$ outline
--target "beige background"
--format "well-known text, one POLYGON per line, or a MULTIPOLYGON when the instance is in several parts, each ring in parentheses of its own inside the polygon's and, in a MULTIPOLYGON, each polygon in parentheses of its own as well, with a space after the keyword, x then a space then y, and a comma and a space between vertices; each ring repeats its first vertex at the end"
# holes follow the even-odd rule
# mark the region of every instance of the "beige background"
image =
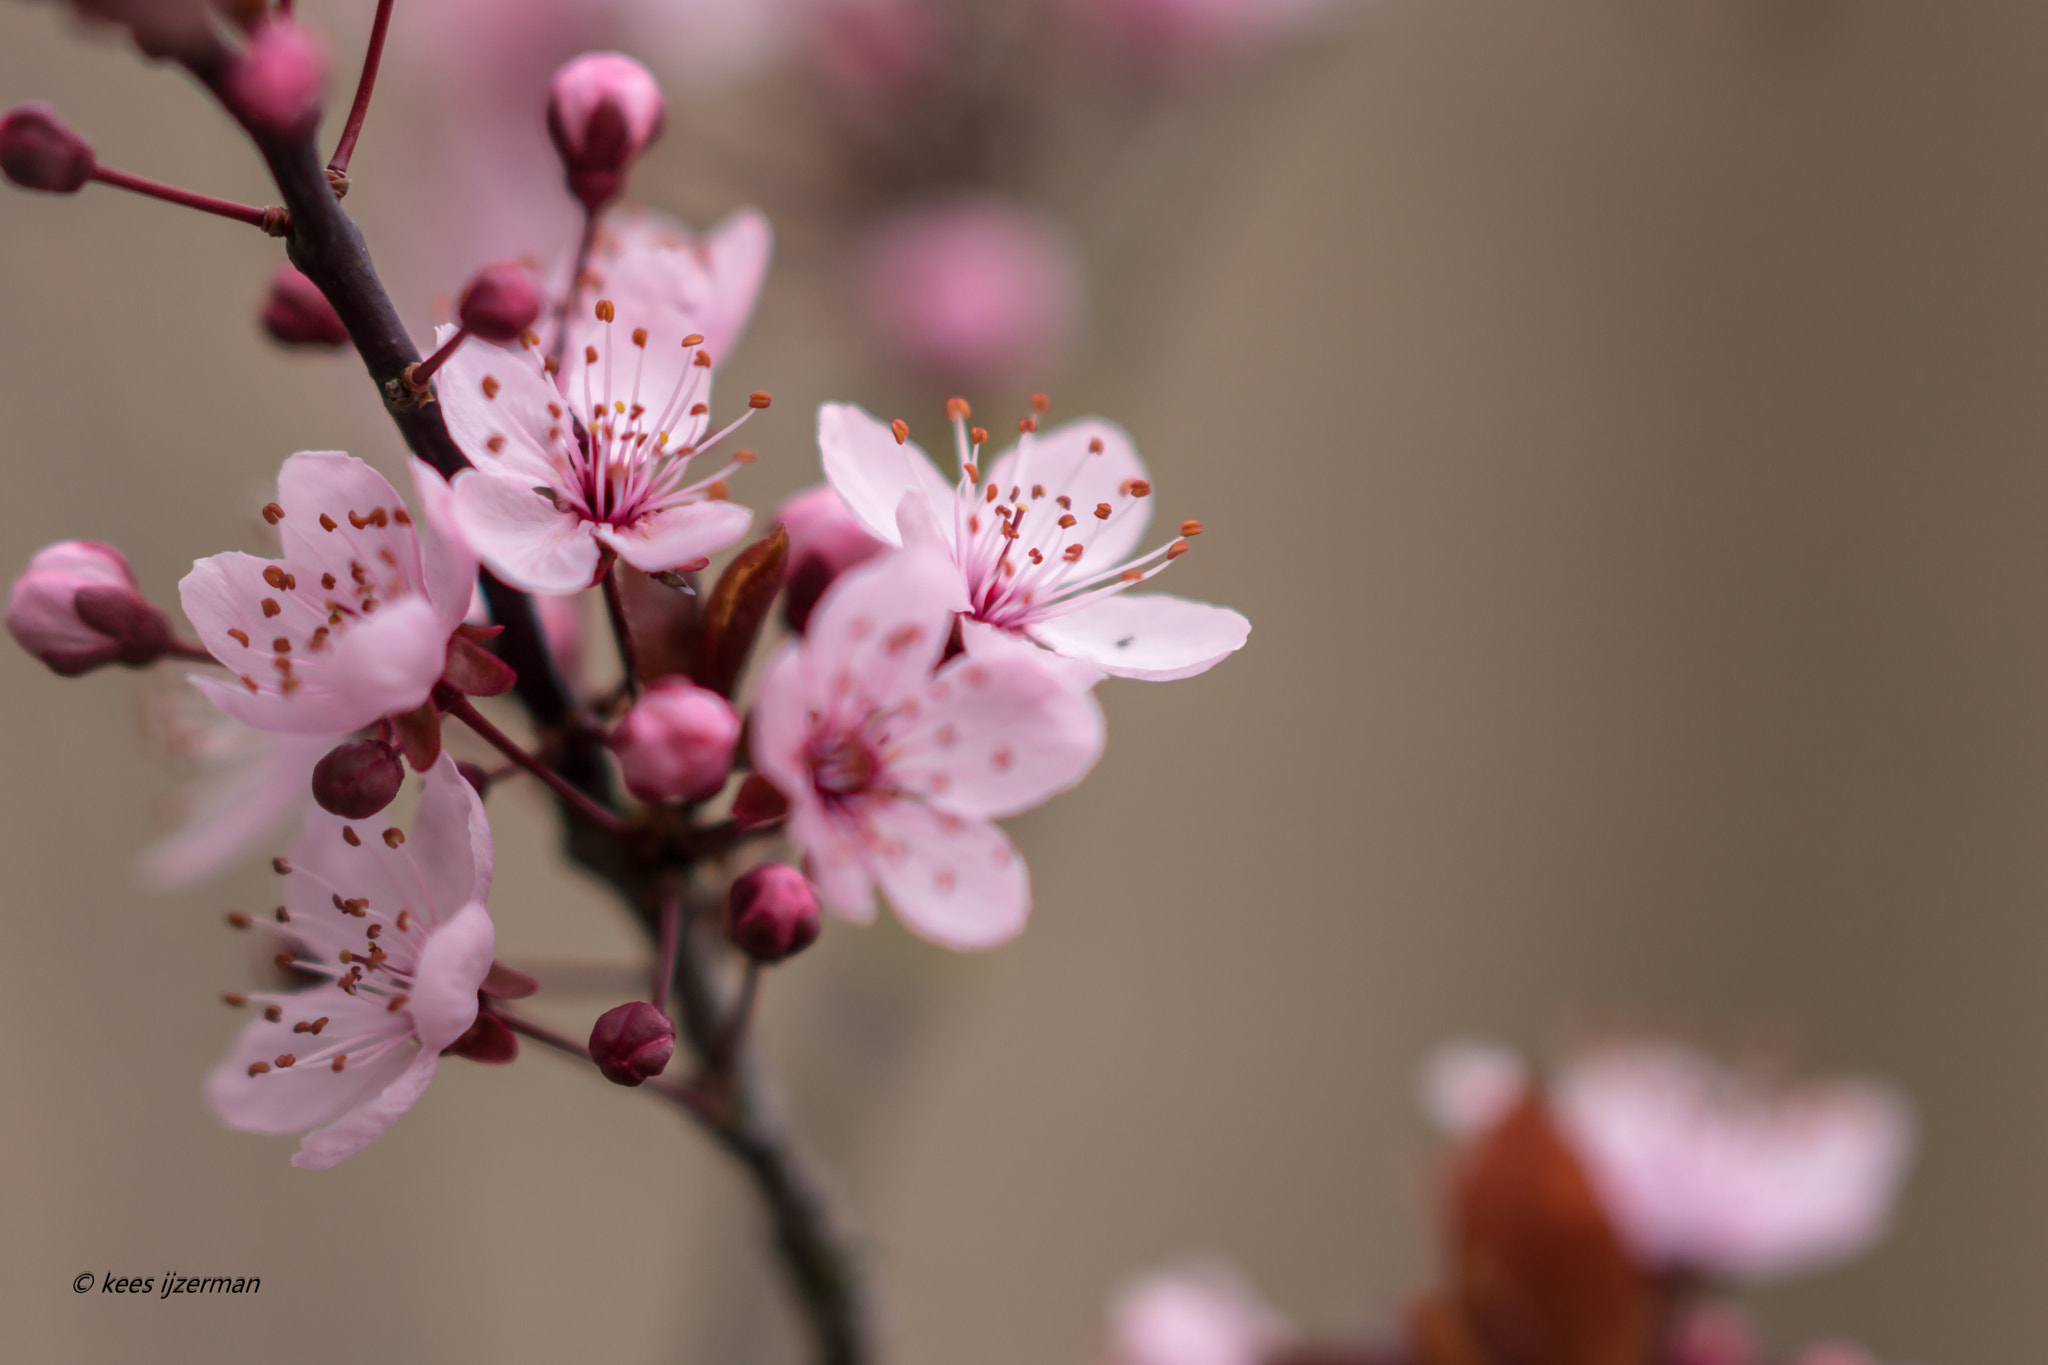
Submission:
MULTIPOLYGON (((897 1359, 910 1365, 1082 1365, 1112 1286, 1152 1262, 1202 1250, 1234 1256, 1293 1316, 1326 1327, 1369 1321, 1426 1268, 1428 1139, 1409 1101, 1413 1059, 1447 1032, 1486 1030, 1532 1046, 1613 1018, 1669 1024, 1900 1078, 1923 1106, 1927 1144, 1894 1241, 1860 1264, 1762 1297, 1775 1337, 1853 1331, 1894 1358, 1988 1365, 2039 1359, 2048 1307, 2034 1276, 2047 1249, 2048 621, 2048 387, 2048 9, 2022 0, 1865 0, 1783 16, 1764 0, 1417 0, 1343 43, 1152 132, 1148 187, 1082 221, 1098 253, 1100 344, 1055 396, 1123 419, 1153 462, 1165 513, 1212 527, 1174 585, 1249 613, 1252 647, 1199 681, 1104 685, 1114 743, 1088 786, 1017 825, 1037 877, 1038 918, 1016 946, 977 961, 843 926, 772 982, 769 1041, 865 1225, 897 1359)), ((0 1353, 19 1361, 451 1359, 753 1362, 788 1359, 749 1209, 727 1169, 664 1111, 539 1055, 501 1071, 452 1065, 421 1107, 373 1150, 326 1175, 290 1169, 288 1143, 222 1133, 197 1088, 235 1024, 213 1000, 247 973, 218 910, 268 895, 256 873, 170 900, 137 892, 129 868, 170 778, 139 741, 134 677, 62 682, 1 651, 0 1353), (73 1296, 74 1274, 259 1273, 257 1300, 147 1302, 73 1296)), ((275 357, 248 321, 274 246, 228 225, 92 190, 73 202, 0 194, 0 563, 65 535, 117 541, 164 597, 194 555, 255 543, 253 517, 285 452, 341 444, 388 464, 396 449, 349 362, 275 357)), ((53 98, 118 166, 262 202, 258 169, 184 81, 67 36, 48 7, 0 6, 0 101, 53 98)), ((821 397, 888 398, 817 288, 824 266, 792 252, 731 382, 776 390, 747 490, 759 506, 814 475, 807 413, 821 397)), ((631 940, 603 898, 551 864, 539 802, 511 788, 493 798, 506 955, 630 960, 631 940)), ((372 116, 353 200, 389 240, 411 208, 374 170, 405 129, 372 116)), ((698 210, 726 205, 660 181, 687 153, 665 146, 649 197, 698 210)), ((578 1027, 610 999, 557 1002, 578 1027)))

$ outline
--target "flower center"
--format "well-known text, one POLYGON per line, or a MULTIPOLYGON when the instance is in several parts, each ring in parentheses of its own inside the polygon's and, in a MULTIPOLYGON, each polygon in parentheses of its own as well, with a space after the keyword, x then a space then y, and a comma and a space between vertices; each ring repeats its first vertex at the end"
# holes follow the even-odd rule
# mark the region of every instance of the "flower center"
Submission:
POLYGON ((873 783, 881 766, 871 749, 856 734, 843 734, 820 742, 811 750, 812 781, 822 794, 834 797, 851 796, 867 790, 873 783))

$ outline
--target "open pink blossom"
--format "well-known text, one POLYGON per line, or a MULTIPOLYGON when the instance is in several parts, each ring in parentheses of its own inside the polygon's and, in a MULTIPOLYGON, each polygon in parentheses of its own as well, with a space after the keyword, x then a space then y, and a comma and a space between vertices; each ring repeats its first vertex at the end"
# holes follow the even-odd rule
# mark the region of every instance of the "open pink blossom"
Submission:
MULTIPOLYGON (((457 539, 420 526, 387 480, 366 463, 340 452, 302 452, 287 459, 279 476, 279 499, 264 510, 281 535, 282 555, 275 561, 233 551, 199 561, 180 584, 181 602, 205 646, 232 675, 231 681, 196 675, 192 682, 227 715, 258 728, 301 734, 340 734, 422 705, 448 665, 452 636, 471 602, 477 563, 457 539)), ((415 481, 422 498, 440 504, 449 494, 439 477, 415 460, 415 481)))
MULTIPOLYGON (((1136 554, 1150 519, 1152 485, 1130 439, 1119 427, 1099 419, 1080 419, 1040 435, 1027 429, 1013 448, 982 470, 980 440, 970 435, 965 404, 951 405, 960 472, 951 485, 903 432, 850 405, 824 404, 817 425, 825 473, 849 510, 868 532, 892 545, 929 545, 948 556, 971 622, 1025 635, 1054 652, 1116 676, 1165 681, 1202 673, 1244 645, 1251 626, 1234 610, 1162 594, 1126 595, 1126 590, 1161 573, 1202 529, 1199 522, 1183 521, 1176 538, 1136 554)), ((968 632, 970 653, 987 633, 968 632)))
POLYGON ((538 344, 499 346, 472 341, 458 349, 442 369, 437 389, 451 434, 475 467, 455 476, 452 513, 465 539, 502 578, 528 591, 566 595, 592 586, 614 555, 647 572, 670 571, 694 563, 738 541, 751 525, 752 512, 724 499, 724 478, 753 457, 744 451, 709 476, 692 477, 693 458, 723 439, 768 398, 757 394, 738 420, 709 435, 712 369, 693 317, 666 294, 652 289, 599 300, 592 311, 596 327, 572 326, 560 390, 551 381, 538 344))
POLYGON ((1885 1227, 1913 1145, 1913 1120, 1906 1102, 1888 1086, 1837 1079, 1775 1089, 1676 1044, 1635 1043, 1608 1045, 1574 1060, 1553 1086, 1552 1107, 1623 1237, 1648 1264, 1663 1269, 1741 1280, 1761 1280, 1793 1274, 1852 1256, 1876 1241, 1885 1227))
POLYGON ((1153 1274, 1122 1290, 1112 1306, 1106 1365, 1260 1365, 1293 1336, 1291 1329, 1236 1273, 1216 1264, 1202 1264, 1153 1274))
POLYGON ((479 989, 493 962, 495 930, 484 903, 492 875, 493 848, 481 801, 445 752, 429 772, 410 836, 395 828, 360 827, 318 810, 310 814, 285 869, 280 965, 321 980, 295 992, 230 996, 230 1003, 253 1003, 260 1011, 207 1081, 208 1103, 229 1127, 265 1134, 305 1133, 294 1166, 327 1168, 367 1147, 415 1104, 433 1078, 440 1055, 476 1021, 479 989))
POLYGON ((1022 642, 1007 642, 934 670, 946 647, 959 597, 958 577, 940 555, 915 550, 887 556, 843 575, 817 606, 802 644, 786 643, 769 667, 754 714, 752 752, 759 769, 789 798, 789 836, 805 853, 827 909, 860 922, 873 917, 873 887, 879 883, 904 925, 925 938, 960 951, 992 947, 1020 933, 1030 908, 1027 872, 1013 845, 992 820, 1027 810, 1080 781, 1102 753, 1105 727, 1098 704, 1070 670, 1022 642))

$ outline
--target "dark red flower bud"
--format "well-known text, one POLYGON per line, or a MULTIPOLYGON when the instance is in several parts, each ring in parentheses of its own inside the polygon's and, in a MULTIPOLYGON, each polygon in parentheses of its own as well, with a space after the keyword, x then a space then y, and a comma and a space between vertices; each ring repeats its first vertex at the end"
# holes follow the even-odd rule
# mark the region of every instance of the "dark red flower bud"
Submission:
POLYGON ((662 130, 666 103, 652 74, 637 61, 618 53, 589 53, 572 60, 559 69, 551 81, 547 115, 548 129, 564 164, 570 190, 592 214, 621 194, 630 165, 662 130))
POLYGON ((273 277, 261 313, 261 322, 268 335, 281 344, 299 346, 340 347, 350 339, 341 319, 317 285, 289 264, 284 264, 273 277))
POLYGON ((607 1079, 624 1086, 635 1087, 663 1072, 675 1050, 676 1032, 673 1020, 649 1003, 636 1001, 610 1009, 597 1020, 589 1039, 589 1052, 607 1079))
POLYGON ((804 949, 819 936, 820 914, 816 893, 808 880, 794 868, 781 863, 763 863, 736 878, 729 893, 728 937, 747 956, 764 963, 776 963, 804 949))
POLYGON ((311 783, 314 799, 324 810, 347 819, 366 819, 384 809, 395 797, 403 783, 405 769, 396 750, 384 742, 372 739, 346 742, 333 749, 316 764, 311 783))
POLYGON ((57 194, 73 194, 90 180, 97 164, 89 141, 63 123, 48 104, 32 103, 17 107, 0 118, 0 171, 18 187, 57 194))
POLYGON ((488 266, 479 271, 466 286, 457 304, 458 321, 463 329, 486 342, 509 343, 520 338, 537 320, 544 305, 541 285, 533 270, 524 264, 509 262, 488 266))

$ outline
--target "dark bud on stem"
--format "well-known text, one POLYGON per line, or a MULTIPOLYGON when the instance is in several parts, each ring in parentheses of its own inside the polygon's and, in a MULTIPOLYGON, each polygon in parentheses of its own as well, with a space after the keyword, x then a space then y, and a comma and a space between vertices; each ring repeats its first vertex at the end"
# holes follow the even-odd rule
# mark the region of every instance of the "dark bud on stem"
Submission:
POLYGON ((74 194, 90 180, 97 165, 90 142, 63 123, 48 104, 32 103, 17 107, 0 118, 0 171, 18 187, 55 194, 74 194))
POLYGON ((323 810, 347 819, 366 819, 384 809, 395 797, 403 783, 405 769, 395 748, 381 741, 372 739, 347 742, 336 747, 320 760, 313 772, 311 785, 314 798, 323 810))
POLYGON ((458 322, 463 330, 487 342, 510 343, 519 339, 537 321, 544 303, 540 283, 532 269, 520 263, 499 263, 480 270, 465 288, 457 304, 458 322))
POLYGON ((631 164, 660 133, 665 117, 665 103, 657 82, 643 65, 619 53, 591 53, 575 58, 559 69, 551 81, 547 113, 548 130, 563 161, 570 192, 593 214, 622 194, 631 164))
POLYGON ((349 337, 342 320, 316 284, 287 263, 281 266, 273 277, 261 313, 262 327, 272 339, 284 345, 335 348, 347 344, 349 337))
POLYGON ((663 1072, 675 1050, 676 1027, 670 1018, 647 1002, 633 1002, 610 1009, 597 1020, 589 1039, 589 1052, 606 1078, 619 1085, 635 1087, 663 1072))
POLYGON ((742 874, 730 887, 728 911, 728 935, 735 946, 748 956, 764 964, 782 961, 813 943, 820 933, 820 912, 816 894, 807 878, 794 868, 780 863, 763 863, 742 874))

